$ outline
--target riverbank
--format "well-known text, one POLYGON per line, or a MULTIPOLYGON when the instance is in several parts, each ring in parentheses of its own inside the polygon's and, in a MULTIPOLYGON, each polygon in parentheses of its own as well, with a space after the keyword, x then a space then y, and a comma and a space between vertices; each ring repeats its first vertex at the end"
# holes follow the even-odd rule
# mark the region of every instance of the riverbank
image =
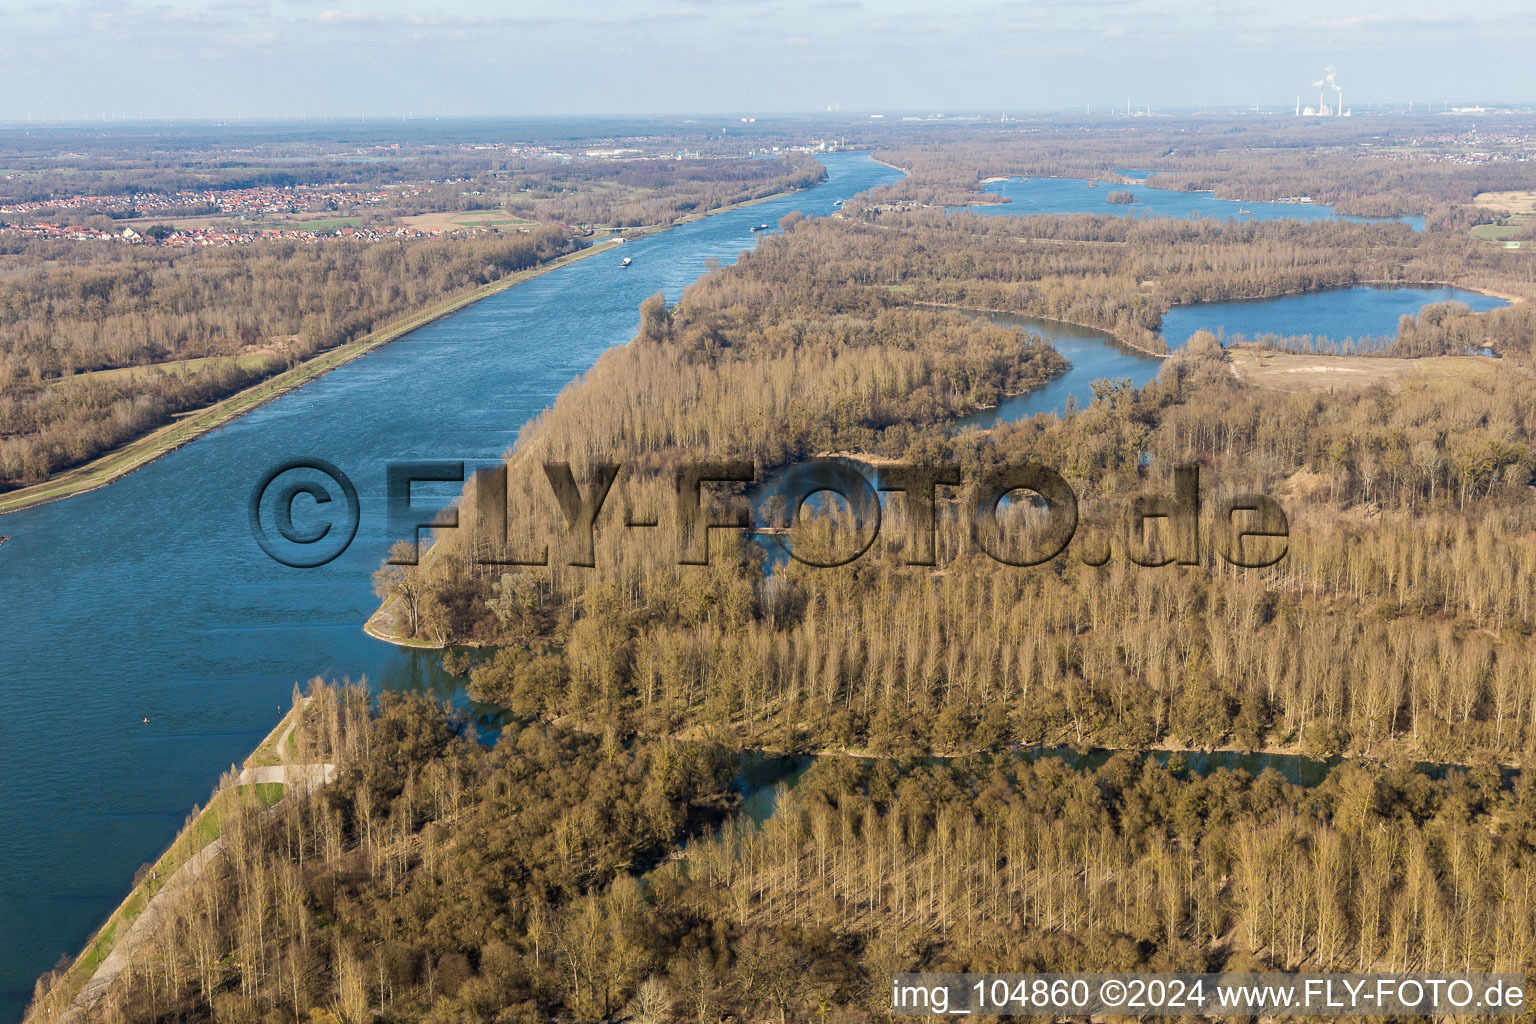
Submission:
POLYGON ((205 807, 195 809, 168 848, 151 864, 84 946, 80 954, 28 1016, 27 1022, 59 1021, 68 1024, 86 1019, 85 1013, 127 963, 133 950, 150 936, 157 921, 156 900, 163 893, 178 889, 191 881, 219 853, 222 818, 232 810, 247 806, 274 807, 284 796, 289 768, 302 767, 307 780, 309 766, 288 766, 286 748, 303 706, 302 702, 289 710, 249 755, 240 771, 225 774, 205 807))
MULTIPOLYGON (((451 646, 480 646, 472 643, 434 643, 419 637, 407 636, 398 630, 393 609, 400 599, 392 597, 382 603, 363 625, 363 631, 373 638, 398 647, 425 650, 445 650, 451 646)), ((430 564, 427 560, 435 548, 435 543, 421 559, 423 568, 430 564)))
MULTIPOLYGON (((0 550, 0 574, 19 580, 54 580, 7 611, 16 641, 7 741, 26 770, 10 781, 3 830, 8 838, 0 900, 0 963, 10 1020, 18 1020, 34 980, 67 950, 72 957, 123 898, 135 869, 163 853, 194 803, 206 802, 222 768, 239 761, 287 708, 290 685, 328 667, 384 691, 442 684, 435 658, 380 642, 358 628, 379 605, 368 577, 385 553, 364 530, 348 555, 320 569, 293 571, 254 549, 243 511, 254 481, 280 452, 320 452, 350 473, 368 472, 399 438, 424 454, 462 453, 472 460, 496 458, 569 382, 607 349, 632 337, 642 301, 661 290, 672 300, 716 258, 727 265, 755 241, 748 227, 797 211, 829 217, 835 201, 898 177, 859 154, 828 155, 829 183, 724 216, 704 217, 524 283, 362 359, 90 496, 37 507, 0 524, 13 539, 0 550), (112 681, 84 712, 70 711, 47 693, 61 679, 112 681), (166 487, 191 511, 167 534, 166 487), (124 609, 159 609, 159 615, 124 614, 124 609), (631 269, 617 266, 626 252, 635 257, 631 269)), ((367 515, 381 511, 358 479, 367 515)))
MULTIPOLYGON (((399 630, 399 614, 394 610, 399 603, 399 597, 392 596, 383 601, 375 611, 363 624, 363 631, 373 638, 398 647, 428 650, 444 650, 453 646, 477 647, 484 646, 478 643, 455 642, 451 643, 436 643, 413 636, 406 636, 399 630)), ((438 551, 436 536, 418 559, 420 569, 425 570, 430 567, 438 551)), ((509 466, 522 456, 520 451, 513 454, 507 462, 509 466)))
MULTIPOLYGON (((1195 306, 1247 302, 1257 302, 1342 291, 1354 288, 1412 289, 1431 288, 1450 288, 1473 292, 1502 300, 1512 305, 1525 301, 1523 296, 1499 292, 1463 281, 1364 279, 1350 283, 1298 289, 1274 293, 1233 296, 1187 303, 1173 303, 1164 309, 1165 314, 1173 308, 1190 308, 1195 306)), ((1472 315, 1484 315, 1492 310, 1472 313, 1472 315)))
POLYGON ((1468 283, 1464 281, 1447 281, 1441 280, 1410 282, 1379 280, 1360 281, 1360 285, 1370 285, 1406 287, 1441 287, 1454 288, 1474 292, 1503 300, 1512 305, 1526 301, 1526 296, 1496 291, 1486 287, 1468 283))
MULTIPOLYGON (((415 636, 406 636, 399 623, 398 598, 392 597, 383 601, 363 624, 363 631, 373 638, 397 647, 423 650, 443 650, 456 646, 482 646, 474 643, 454 642, 438 643, 415 636)), ((783 192, 691 215, 662 228, 647 229, 629 237, 634 238, 701 220, 719 214, 756 205, 791 194, 783 192)), ((437 550, 435 541, 420 557, 420 567, 425 568, 430 566, 437 550)))
POLYGON ((285 394, 423 326, 530 279, 617 247, 607 238, 581 250, 466 292, 344 345, 326 351, 283 372, 200 409, 183 414, 181 418, 127 444, 39 484, 0 494, 0 515, 68 498, 106 486, 285 394))
POLYGON ((934 308, 951 309, 963 312, 972 312, 1031 318, 1050 321, 1101 333, 1107 336, 1120 346, 1154 358, 1165 359, 1172 355, 1170 351, 1159 352, 1130 342, 1101 326, 1007 309, 974 306, 918 300, 914 300, 913 305, 934 308))
MULTIPOLYGON (((531 279, 619 247, 620 235, 599 239, 580 250, 479 287, 323 353, 212 404, 183 414, 174 422, 41 483, 0 494, 0 515, 54 502, 106 486, 279 397, 421 327, 531 279)), ((789 190, 692 214, 666 224, 641 228, 622 237, 633 240, 723 213, 778 199, 797 190, 789 190)))

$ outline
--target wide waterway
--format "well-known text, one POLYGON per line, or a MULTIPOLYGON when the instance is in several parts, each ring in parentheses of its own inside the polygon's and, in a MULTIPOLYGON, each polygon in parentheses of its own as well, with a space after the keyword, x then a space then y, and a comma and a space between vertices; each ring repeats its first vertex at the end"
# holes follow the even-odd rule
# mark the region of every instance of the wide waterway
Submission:
POLYGON ((386 461, 415 458, 490 463, 513 444, 519 429, 604 350, 633 336, 642 299, 660 290, 674 301, 712 257, 728 262, 755 243, 752 226, 775 223, 790 210, 827 216, 837 201, 901 176, 860 153, 825 156, 830 179, 816 188, 682 225, 538 277, 435 322, 256 411, 104 489, 0 518, 0 607, 6 630, 5 684, 0 690, 0 793, 0 1020, 19 1018, 35 977, 66 952, 72 955, 127 891, 136 867, 158 855, 226 766, 243 759, 286 709, 292 685, 315 676, 368 678, 378 687, 414 688, 437 686, 437 656, 404 651, 369 638, 359 628, 375 606, 369 579, 388 547, 382 501, 386 461), (246 503, 261 474, 282 460, 317 456, 346 471, 360 492, 361 526, 347 553, 320 569, 291 569, 269 560, 253 542, 246 503))
MULTIPOLYGON (((519 429, 604 350, 633 336, 640 301, 659 290, 674 301, 712 257, 728 261, 753 244, 752 226, 776 223, 787 211, 830 215, 836 201, 900 176, 860 154, 824 157, 831 177, 815 189, 683 225, 536 278, 427 326, 272 403, 106 488, 0 519, 0 600, 9 642, 0 707, 6 729, 0 749, 0 835, 0 1019, 18 1017, 35 977, 65 952, 73 954, 126 891, 136 868, 162 851, 193 804, 205 798, 222 768, 243 758, 285 710, 292 685, 315 676, 368 678, 377 687, 453 691, 434 653, 402 650, 369 638, 359 627, 376 605, 369 580, 391 541, 383 517, 384 467, 389 460, 448 459, 488 465, 513 444, 519 429), (343 556, 318 570, 287 569, 261 554, 247 523, 246 501, 264 471, 299 456, 328 460, 356 481, 362 515, 357 538, 343 556)), ((1474 293, 1361 288, 1260 303, 1218 303, 1176 309, 1164 327, 1175 345, 1196 328, 1336 336, 1391 333, 1398 315, 1452 297, 1485 309, 1499 302, 1474 293)), ((1062 378, 965 421, 977 425, 1086 403, 1097 378, 1152 379, 1162 361, 1117 345, 1104 333, 1030 318, 995 318, 1045 335, 1073 364, 1062 378)))

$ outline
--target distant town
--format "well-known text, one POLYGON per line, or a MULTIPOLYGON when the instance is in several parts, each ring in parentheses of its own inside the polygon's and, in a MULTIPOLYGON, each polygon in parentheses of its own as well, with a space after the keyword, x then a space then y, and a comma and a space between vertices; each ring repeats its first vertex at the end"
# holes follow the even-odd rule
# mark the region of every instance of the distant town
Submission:
MULTIPOLYGON (((189 211, 241 219, 309 213, 319 216, 424 195, 429 191, 424 185, 400 185, 374 189, 299 185, 289 187, 269 186, 224 190, 185 190, 172 193, 137 193, 125 195, 89 195, 0 205, 0 218, 10 215, 36 216, 76 212, 121 217, 186 217, 189 211)), ((29 219, 26 223, 10 225, 0 219, 0 231, 27 237, 109 241, 137 245, 188 246, 230 246, 277 238, 311 241, 336 237, 370 240, 392 237, 429 237, 444 234, 481 233, 491 229, 472 227, 450 229, 434 228, 336 226, 328 229, 220 225, 132 225, 110 230, 79 224, 67 216, 49 220, 29 219)))
MULTIPOLYGON (((0 234, 33 238, 177 247, 223 247, 277 239, 312 241, 335 238, 371 241, 383 239, 473 235, 527 229, 527 224, 363 225, 349 222, 371 209, 387 217, 390 210, 412 201, 429 203, 441 194, 440 186, 470 183, 469 177, 447 177, 421 181, 368 186, 353 184, 301 184, 74 195, 0 203, 0 234), (313 221, 293 223, 282 219, 311 214, 313 221), (102 217, 130 223, 109 227, 99 223, 102 217)), ((517 159, 567 165, 597 161, 687 161, 705 159, 697 150, 668 148, 658 151, 622 146, 567 151, 544 146, 480 144, 457 147, 460 151, 497 152, 517 159)), ((764 147, 750 151, 752 156, 777 156, 792 153, 824 153, 840 148, 838 143, 817 138, 804 145, 764 147)), ((364 160, 379 152, 398 153, 399 143, 357 150, 364 160)), ((83 154, 67 153, 61 157, 84 159, 83 154)), ((464 195, 479 195, 479 191, 465 190, 464 195)))
POLYGON ((2 227, 0 232, 36 238, 116 242, 124 244, 193 247, 242 245, 264 240, 288 239, 300 241, 319 241, 323 239, 340 238, 362 241, 375 241, 390 238, 421 238, 496 233, 496 227, 468 227, 442 229, 343 227, 332 230, 259 229, 241 230, 217 227, 185 227, 151 233, 128 227, 119 232, 104 231, 79 225, 44 222, 35 222, 23 227, 2 227))

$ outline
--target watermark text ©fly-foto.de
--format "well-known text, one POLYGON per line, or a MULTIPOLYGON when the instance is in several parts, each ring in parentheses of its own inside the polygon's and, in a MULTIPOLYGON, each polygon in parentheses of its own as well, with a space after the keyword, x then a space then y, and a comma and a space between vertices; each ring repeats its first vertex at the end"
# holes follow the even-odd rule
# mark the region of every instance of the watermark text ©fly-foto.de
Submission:
MULTIPOLYGON (((998 562, 1021 567, 1046 563, 1067 551, 1079 534, 1078 499, 1059 472, 1035 462, 1003 466, 968 481, 953 465, 882 464, 868 476, 843 459, 810 459, 778 473, 777 485, 756 510, 740 488, 758 481, 751 461, 688 462, 673 473, 675 529, 679 564, 708 565, 711 535, 723 530, 768 537, 795 561, 820 568, 847 565, 865 554, 879 536, 883 520, 881 494, 903 495, 905 562, 918 567, 937 564, 940 487, 966 487, 965 513, 973 543, 998 562), (840 538, 832 551, 797 549, 790 532, 807 505, 829 511, 829 495, 841 499, 840 538)), ((1208 529, 1215 553, 1235 567, 1260 568, 1278 563, 1288 551, 1289 523, 1281 506, 1266 494, 1240 494, 1203 504, 1198 466, 1175 466, 1170 489, 1135 495, 1120 527, 1129 559, 1142 566, 1199 564, 1202 529, 1208 529)), ((269 469, 250 494, 248 516, 255 541, 272 559, 297 568, 317 567, 339 556, 355 537, 362 512, 356 487, 343 471, 321 459, 294 459, 269 469)), ((409 540, 409 553, 390 558, 393 564, 416 564, 420 531, 468 528, 473 532, 473 559, 479 564, 550 566, 552 543, 534 543, 519 551, 509 539, 509 474, 504 464, 472 476, 472 521, 461 525, 458 507, 427 510, 412 503, 412 485, 464 483, 464 461, 393 461, 386 465, 385 510, 388 535, 409 540)), ((584 486, 566 462, 547 462, 542 473, 564 520, 563 535, 550 538, 570 566, 595 567, 597 522, 626 473, 621 463, 592 464, 584 486)), ((1079 541, 1074 554, 1087 565, 1103 565, 1112 555, 1107 541, 1099 536, 1079 541)), ((636 521, 631 510, 622 521, 623 528, 649 533, 666 528, 658 516, 636 521)))

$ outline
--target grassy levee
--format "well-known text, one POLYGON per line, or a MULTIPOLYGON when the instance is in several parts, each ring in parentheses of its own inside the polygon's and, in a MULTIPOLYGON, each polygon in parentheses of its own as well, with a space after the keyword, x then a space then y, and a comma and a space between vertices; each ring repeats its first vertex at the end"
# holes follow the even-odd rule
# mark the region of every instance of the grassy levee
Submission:
POLYGON ((589 247, 458 295, 346 344, 333 348, 270 378, 183 417, 121 447, 44 482, 0 495, 0 515, 69 497, 107 485, 244 414, 332 370, 437 319, 539 275, 616 247, 601 241, 589 247))
POLYGON ((273 806, 281 797, 284 789, 283 783, 257 783, 250 785, 237 785, 219 790, 204 808, 198 810, 172 844, 153 864, 150 874, 134 888, 82 953, 75 966, 87 968, 81 980, 81 985, 113 948, 117 931, 130 925, 152 898, 156 895, 179 866, 220 836, 222 821, 231 807, 253 802, 263 807, 273 806))
MULTIPOLYGON (((216 791, 205 807, 194 810, 187 823, 162 855, 152 863, 150 872, 139 881, 88 941, 80 954, 52 989, 42 1005, 53 1009, 52 1020, 67 1009, 116 946, 117 938, 129 928, 180 867, 220 836, 223 818, 232 807, 255 805, 270 807, 282 798, 284 787, 281 783, 226 785, 216 791)), ((274 731, 282 729, 289 716, 285 716, 274 731)))
MULTIPOLYGON (((69 497, 105 486, 269 401, 430 322, 525 281, 577 261, 617 248, 616 235, 595 240, 589 247, 463 293, 346 344, 324 352, 292 368, 183 417, 125 445, 41 483, 0 494, 0 515, 69 497)), ((625 237, 632 240, 715 215, 777 199, 796 190, 791 190, 691 214, 668 223, 630 231, 625 237)))

